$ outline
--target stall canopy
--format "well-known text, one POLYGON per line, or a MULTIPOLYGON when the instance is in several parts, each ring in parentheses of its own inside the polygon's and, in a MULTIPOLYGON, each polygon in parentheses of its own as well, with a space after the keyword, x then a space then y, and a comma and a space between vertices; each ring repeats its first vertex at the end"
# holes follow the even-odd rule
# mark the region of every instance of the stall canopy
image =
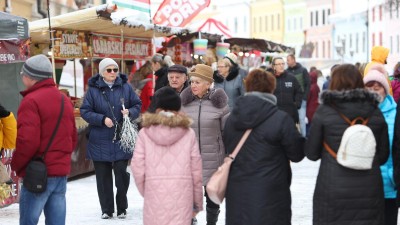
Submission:
POLYGON ((208 33, 221 35, 225 37, 226 38, 231 38, 232 36, 231 32, 228 27, 227 27, 221 22, 217 20, 212 18, 208 18, 207 20, 203 21, 200 22, 202 23, 195 23, 191 26, 196 28, 195 29, 197 30, 195 31, 208 33))
POLYGON ((196 39, 199 39, 200 37, 203 39, 207 39, 208 41, 208 46, 215 47, 217 42, 221 42, 222 35, 216 34, 207 33, 199 32, 194 32, 190 33, 183 33, 172 36, 166 40, 167 44, 167 47, 173 47, 176 43, 176 39, 178 39, 179 38, 181 43, 187 42, 191 42, 196 39))
POLYGON ((263 52, 267 52, 294 53, 294 49, 290 47, 287 46, 262 39, 248 38, 228 38, 223 41, 228 43, 232 46, 236 45, 242 48, 243 51, 247 51, 256 50, 263 52))
MULTIPOLYGON (((144 21, 142 14, 133 14, 129 16, 119 14, 117 9, 115 12, 109 10, 109 5, 102 5, 100 6, 86 9, 53 17, 51 17, 51 23, 52 29, 58 29, 84 31, 94 33, 98 33, 129 36, 140 38, 148 38, 169 36, 175 34, 188 33, 188 29, 176 28, 156 25, 148 21, 144 21)), ((49 43, 49 24, 48 19, 42 19, 30 23, 30 34, 33 42, 38 43, 49 43)))
POLYGON ((28 21, 24 18, 8 14, 9 13, 0 12, 0 82, 0 96, 2 96, 0 103, 7 109, 13 112, 16 114, 19 104, 22 98, 19 93, 24 87, 19 74, 24 61, 29 57, 29 46, 28 25, 28 21))

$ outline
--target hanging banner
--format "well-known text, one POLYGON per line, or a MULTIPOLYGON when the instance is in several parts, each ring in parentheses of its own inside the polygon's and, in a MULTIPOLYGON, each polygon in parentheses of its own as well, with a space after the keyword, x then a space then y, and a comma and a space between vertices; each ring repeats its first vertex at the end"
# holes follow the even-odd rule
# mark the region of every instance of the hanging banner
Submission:
POLYGON ((22 62, 26 60, 29 56, 29 39, 21 40, 15 39, 11 39, 9 40, 0 40, 0 64, 14 63, 18 62, 22 62))
POLYGON ((107 58, 122 59, 120 58, 133 60, 136 59, 144 59, 147 57, 152 55, 152 47, 151 40, 140 39, 136 39, 127 37, 124 37, 124 43, 121 42, 121 37, 113 36, 108 36, 92 35, 92 43, 93 57, 102 58, 109 57, 107 58), (124 54, 122 58, 122 53, 124 54))
POLYGON ((198 15, 198 13, 208 6, 211 0, 164 0, 162 4, 159 7, 153 19, 154 23, 165 26, 181 27, 185 27, 194 17, 198 15))
POLYGON ((90 57, 90 52, 88 46, 89 40, 88 36, 85 32, 81 31, 72 31, 62 30, 58 30, 55 32, 54 55, 55 58, 81 58, 90 57))

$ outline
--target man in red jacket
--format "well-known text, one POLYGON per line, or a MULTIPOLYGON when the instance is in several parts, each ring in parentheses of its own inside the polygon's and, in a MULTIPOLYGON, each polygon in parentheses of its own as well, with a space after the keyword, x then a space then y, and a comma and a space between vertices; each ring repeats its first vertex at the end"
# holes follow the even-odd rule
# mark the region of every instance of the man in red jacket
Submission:
POLYGON ((21 92, 23 99, 18 110, 17 135, 16 150, 12 158, 11 167, 22 178, 26 175, 25 170, 28 164, 33 158, 42 156, 48 144, 55 129, 61 110, 61 101, 63 98, 64 104, 64 109, 57 132, 44 158, 47 169, 48 176, 47 187, 45 191, 41 193, 33 193, 29 191, 22 185, 20 199, 20 224, 28 225, 37 224, 43 209, 46 219, 46 224, 56 225, 64 225, 66 216, 66 201, 65 197, 66 191, 67 175, 69 174, 71 165, 71 155, 77 143, 77 130, 75 126, 75 120, 72 105, 67 97, 62 98, 60 92, 57 88, 52 78, 52 66, 48 58, 43 55, 37 55, 27 60, 23 66, 21 71, 22 81, 27 90, 21 92))

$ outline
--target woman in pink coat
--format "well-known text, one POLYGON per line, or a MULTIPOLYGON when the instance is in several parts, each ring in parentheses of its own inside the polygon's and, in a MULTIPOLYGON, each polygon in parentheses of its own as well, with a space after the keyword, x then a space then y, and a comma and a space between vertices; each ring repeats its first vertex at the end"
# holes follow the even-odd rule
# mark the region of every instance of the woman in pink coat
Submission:
POLYGON ((178 113, 181 106, 180 98, 172 88, 164 88, 156 107, 156 113, 145 113, 142 117, 142 128, 139 133, 131 166, 137 187, 140 193, 144 198, 144 204, 143 215, 144 225, 189 225, 192 219, 197 213, 203 209, 202 192, 202 162, 198 145, 194 131, 190 127, 192 121, 188 117, 178 113))

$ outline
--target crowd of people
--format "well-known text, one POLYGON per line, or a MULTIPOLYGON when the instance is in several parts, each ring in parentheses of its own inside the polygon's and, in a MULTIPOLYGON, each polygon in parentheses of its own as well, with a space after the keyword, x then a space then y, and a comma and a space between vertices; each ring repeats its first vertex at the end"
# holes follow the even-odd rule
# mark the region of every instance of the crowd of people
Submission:
MULTIPOLYGON (((294 55, 273 58, 270 67, 247 71, 241 68, 238 58, 233 52, 216 61, 216 69, 207 64, 198 64, 190 67, 174 64, 168 55, 156 54, 137 71, 142 80, 132 88, 127 76, 121 73, 117 62, 107 57, 99 63, 99 73, 90 78, 80 111, 82 117, 89 125, 87 159, 93 160, 102 219, 113 218, 115 211, 118 218, 125 219, 128 212, 128 191, 131 175, 127 171, 129 161, 136 187, 144 198, 143 221, 145 225, 162 225, 197 224, 196 215, 205 208, 207 225, 217 224, 221 206, 209 198, 206 188, 209 179, 224 161, 226 155, 231 154, 246 130, 252 130, 232 164, 226 192, 226 225, 291 225, 291 198, 290 187, 292 178, 291 163, 300 162, 305 157, 313 161, 321 160, 313 198, 313 224, 346 224, 397 225, 399 200, 397 191, 400 184, 400 116, 398 102, 400 94, 400 62, 396 66, 391 77, 384 67, 389 53, 387 48, 377 46, 372 49, 370 63, 362 65, 342 64, 333 66, 328 80, 324 81, 321 71, 314 67, 308 70, 298 63, 294 55), (342 138, 349 128, 360 121, 370 131, 375 144, 367 147, 374 149, 368 169, 353 169, 340 163, 346 156, 338 156, 344 147, 342 138), (123 149, 119 143, 123 116, 139 122, 140 128, 133 153, 123 149), (113 183, 117 190, 114 204, 113 183), (206 203, 203 208, 203 194, 206 203)), ((46 224, 65 224, 66 207, 65 196, 71 153, 75 147, 77 137, 72 107, 66 100, 60 128, 51 142, 59 111, 60 94, 51 76, 52 67, 48 59, 40 54, 25 61, 21 74, 26 90, 21 93, 24 97, 18 112, 18 128, 15 151, 11 166, 22 179, 29 161, 41 155, 49 141, 52 143, 44 160, 47 166, 49 179, 46 191, 37 195, 22 187, 20 205, 20 224, 36 224, 43 210, 46 217, 46 224), (34 138, 31 133, 41 134, 34 138)), ((13 118, 12 114, 0 106, 0 120, 13 118)), ((4 144, 12 145, 12 136, 5 135, 4 144)), ((349 153, 348 157, 357 160, 364 155, 354 156, 349 153)), ((10 128, 3 124, 3 133, 10 128)))

